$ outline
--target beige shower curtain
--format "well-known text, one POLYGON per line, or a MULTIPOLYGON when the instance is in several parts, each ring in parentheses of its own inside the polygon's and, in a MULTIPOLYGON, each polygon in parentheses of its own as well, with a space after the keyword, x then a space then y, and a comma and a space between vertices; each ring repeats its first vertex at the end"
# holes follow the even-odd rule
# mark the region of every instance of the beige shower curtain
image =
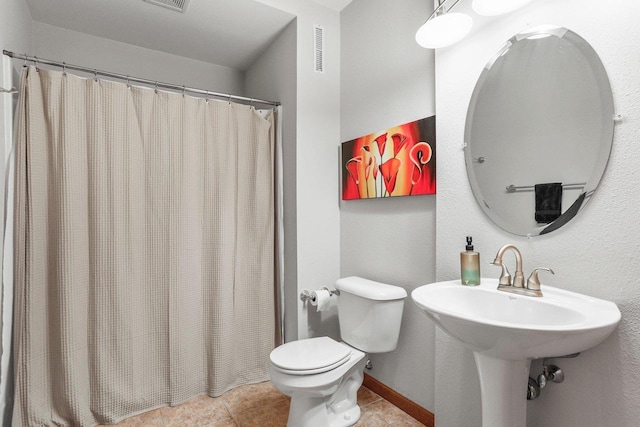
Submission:
POLYGON ((14 426, 90 425, 113 422, 157 407, 180 404, 199 394, 218 395, 235 386, 268 378, 269 353, 277 339, 274 300, 274 113, 263 119, 253 108, 224 101, 205 100, 102 80, 98 81, 32 67, 26 70, 21 84, 16 149, 15 321, 14 332, 15 384, 14 426))

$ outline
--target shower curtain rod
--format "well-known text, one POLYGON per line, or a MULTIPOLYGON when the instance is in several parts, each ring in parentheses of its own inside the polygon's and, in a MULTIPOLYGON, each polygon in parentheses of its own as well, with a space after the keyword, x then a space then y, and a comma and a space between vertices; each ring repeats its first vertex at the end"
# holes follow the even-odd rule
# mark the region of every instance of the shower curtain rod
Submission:
POLYGON ((32 62, 36 65, 43 64, 59 67, 64 70, 69 69, 93 74, 97 77, 99 75, 118 79, 150 85, 156 88, 160 88, 178 91, 187 92, 226 99, 248 102, 251 104, 256 103, 275 106, 282 105, 277 101, 271 101, 215 92, 186 86, 167 83, 141 78, 134 77, 127 75, 99 70, 92 68, 69 64, 62 62, 39 58, 23 54, 17 54, 11 51, 3 50, 3 54, 11 58, 32 62))

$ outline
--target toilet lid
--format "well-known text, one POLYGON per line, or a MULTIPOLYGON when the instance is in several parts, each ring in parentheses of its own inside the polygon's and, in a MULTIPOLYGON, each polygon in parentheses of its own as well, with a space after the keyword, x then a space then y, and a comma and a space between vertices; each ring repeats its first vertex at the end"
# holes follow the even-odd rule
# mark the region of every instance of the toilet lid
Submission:
POLYGON ((325 372, 338 366, 346 362, 349 358, 352 350, 346 345, 338 342, 328 337, 318 337, 294 341, 285 344, 278 347, 271 352, 270 358, 273 365, 283 371, 293 374, 308 374, 325 372))

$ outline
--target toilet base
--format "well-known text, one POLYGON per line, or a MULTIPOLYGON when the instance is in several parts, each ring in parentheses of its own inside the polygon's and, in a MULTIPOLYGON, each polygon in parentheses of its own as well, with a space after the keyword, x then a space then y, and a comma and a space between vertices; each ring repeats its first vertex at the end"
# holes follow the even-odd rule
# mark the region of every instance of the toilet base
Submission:
POLYGON ((361 412, 360 408, 357 404, 353 407, 339 413, 330 413, 327 409, 326 404, 323 398, 300 398, 292 398, 287 427, 317 427, 321 426, 332 427, 348 427, 354 425, 360 418, 361 412))
POLYGON ((362 369, 355 369, 340 382, 335 393, 324 397, 305 394, 297 394, 292 396, 287 427, 348 427, 357 423, 361 415, 361 410, 357 403, 357 392, 363 382, 364 376, 362 369))

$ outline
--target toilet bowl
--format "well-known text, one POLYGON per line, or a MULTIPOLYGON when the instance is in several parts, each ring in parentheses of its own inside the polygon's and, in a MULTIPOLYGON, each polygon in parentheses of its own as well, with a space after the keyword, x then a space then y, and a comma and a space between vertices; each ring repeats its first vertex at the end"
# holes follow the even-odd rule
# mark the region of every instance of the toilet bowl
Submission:
POLYGON ((364 366, 366 362, 364 353, 343 343, 335 341, 328 337, 319 337, 304 340, 294 341, 279 347, 280 353, 272 354, 270 371, 272 384, 283 393, 292 398, 287 426, 312 427, 328 426, 335 427, 351 426, 360 418, 360 409, 357 404, 357 390, 362 386, 364 366), (322 347, 335 351, 332 357, 329 350, 324 352, 325 359, 317 357, 315 363, 308 363, 306 370, 292 369, 293 364, 289 364, 278 357, 289 353, 288 345, 297 346, 291 353, 306 353, 322 347), (343 357, 344 352, 348 353, 343 357))
POLYGON ((338 313, 342 343, 327 337, 318 337, 289 342, 272 350, 270 371, 272 384, 283 393, 292 397, 287 427, 346 427, 355 424, 360 417, 360 409, 357 403, 357 392, 363 382, 366 353, 391 351, 396 349, 406 291, 402 288, 357 277, 350 277, 337 280, 336 287, 340 293, 338 300, 338 313))

